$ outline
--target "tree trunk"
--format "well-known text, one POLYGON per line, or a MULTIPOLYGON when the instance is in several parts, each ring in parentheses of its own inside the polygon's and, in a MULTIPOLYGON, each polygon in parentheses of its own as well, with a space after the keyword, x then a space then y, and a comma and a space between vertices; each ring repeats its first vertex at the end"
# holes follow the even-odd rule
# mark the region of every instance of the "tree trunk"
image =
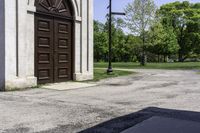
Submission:
POLYGON ((145 66, 146 62, 145 55, 145 35, 143 30, 142 39, 142 44, 143 42, 142 47, 142 54, 141 65, 144 66, 145 66))
POLYGON ((178 57, 179 55, 179 62, 183 62, 184 60, 183 59, 183 55, 181 50, 179 50, 178 55, 179 53, 178 57))
MULTIPOLYGON (((184 39, 183 35, 184 27, 186 25, 182 25, 181 30, 181 34, 180 32, 181 36, 180 34, 179 45, 180 47, 185 45, 182 44, 184 43, 183 40, 184 39)), ((178 55, 179 53, 179 62, 183 62, 184 61, 183 57, 183 53, 182 50, 184 50, 180 48, 178 55)))
POLYGON ((164 61, 166 64, 166 55, 164 55, 164 61))
POLYGON ((98 63, 100 59, 99 58, 99 53, 98 52, 96 56, 96 60, 98 63))

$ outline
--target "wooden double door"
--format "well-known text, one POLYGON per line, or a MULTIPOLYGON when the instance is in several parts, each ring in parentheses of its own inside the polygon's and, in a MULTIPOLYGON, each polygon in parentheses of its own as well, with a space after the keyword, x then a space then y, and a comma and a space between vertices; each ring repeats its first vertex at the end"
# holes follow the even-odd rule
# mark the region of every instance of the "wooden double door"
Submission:
POLYGON ((57 17, 38 14, 36 14, 35 17, 35 74, 38 79, 38 83, 41 84, 47 83, 62 82, 72 80, 72 21, 57 17))

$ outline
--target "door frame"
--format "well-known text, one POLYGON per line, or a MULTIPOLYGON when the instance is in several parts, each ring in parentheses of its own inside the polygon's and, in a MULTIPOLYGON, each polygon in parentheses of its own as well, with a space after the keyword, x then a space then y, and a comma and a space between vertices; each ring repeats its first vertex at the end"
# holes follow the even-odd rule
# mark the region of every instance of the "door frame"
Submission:
MULTIPOLYGON (((69 17, 58 15, 53 14, 49 13, 42 12, 38 11, 37 10, 34 14, 34 42, 35 40, 34 45, 35 45, 34 48, 34 74, 37 79, 37 85, 38 83, 38 74, 37 67, 38 69, 36 54, 37 54, 36 39, 36 18, 35 20, 36 15, 40 16, 39 15, 55 18, 59 18, 65 20, 70 21, 72 26, 71 31, 71 46, 72 44, 71 49, 71 75, 70 75, 72 80, 74 80, 73 73, 74 75, 75 69, 75 21, 74 17, 69 17)), ((54 81, 56 80, 53 80, 53 83, 58 83, 54 81)))

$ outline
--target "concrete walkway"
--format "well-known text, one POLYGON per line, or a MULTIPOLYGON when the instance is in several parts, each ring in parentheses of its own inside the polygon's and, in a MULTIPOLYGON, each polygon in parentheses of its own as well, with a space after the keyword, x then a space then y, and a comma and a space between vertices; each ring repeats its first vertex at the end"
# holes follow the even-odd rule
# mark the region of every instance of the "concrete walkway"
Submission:
MULTIPOLYGON (((132 70, 139 73, 138 75, 134 75, 104 80, 98 83, 98 86, 94 86, 83 88, 73 89, 67 90, 59 88, 55 90, 51 89, 42 89, 42 88, 23 91, 10 92, 0 93, 0 132, 9 133, 30 133, 34 132, 49 133, 68 133, 81 131, 117 117, 136 112, 145 108, 154 106, 155 107, 184 110, 195 111, 200 112, 200 76, 194 71, 172 70, 132 70)), ((111 132, 117 132, 116 129, 110 129, 111 132)))
POLYGON ((98 84, 94 83, 89 82, 91 83, 81 82, 64 82, 62 83, 58 83, 50 84, 42 85, 40 88, 46 89, 57 90, 63 91, 68 90, 83 88, 93 87, 94 86, 98 86, 96 85, 98 84))

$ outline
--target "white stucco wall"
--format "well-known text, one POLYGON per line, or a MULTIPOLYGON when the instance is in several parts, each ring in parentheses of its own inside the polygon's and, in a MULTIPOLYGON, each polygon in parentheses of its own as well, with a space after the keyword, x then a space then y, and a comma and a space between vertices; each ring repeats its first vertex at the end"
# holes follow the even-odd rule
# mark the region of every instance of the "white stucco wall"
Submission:
MULTIPOLYGON (((35 45, 34 38, 34 14, 36 10, 34 4, 34 0, 6 0, 5 3, 5 53, 6 67, 5 74, 5 78, 6 88, 20 88, 29 87, 37 85, 37 77, 34 77, 34 58, 35 60, 34 51, 34 43, 35 45), (18 10, 16 9, 18 4, 18 10)), ((73 5, 75 14, 75 20, 74 27, 75 25, 74 42, 75 47, 74 52, 75 57, 74 64, 74 69, 73 76, 74 80, 87 80, 93 78, 93 7, 93 0, 72 0, 73 5)))
POLYGON ((8 83, 16 78, 16 14, 15 10, 16 6, 16 1, 9 0, 5 0, 5 56, 6 54, 5 58, 6 64, 5 63, 6 68, 5 72, 6 78, 6 87, 8 83))
POLYGON ((80 6, 79 12, 80 10, 80 16, 77 16, 75 17, 81 19, 76 21, 75 29, 76 27, 75 44, 75 68, 74 79, 77 80, 83 80, 92 79, 93 77, 93 0, 84 0, 86 1, 81 0, 77 0, 77 4, 78 2, 80 6))
MULTIPOLYGON (((26 43, 29 38, 27 35, 31 31, 28 31, 27 27, 33 22, 30 22, 26 21, 27 17, 27 3, 23 1, 19 0, 17 4, 17 0, 13 1, 14 0, 6 0, 5 3, 5 47, 6 45, 5 52, 6 68, 5 73, 6 71, 6 80, 5 84, 7 89, 17 88, 21 88, 35 86, 37 82, 36 83, 36 79, 34 76, 34 72, 31 68, 34 66, 34 48, 31 46, 34 46, 34 41, 30 44, 26 43), (16 8, 18 3, 18 12, 16 8), (32 60, 28 59, 29 58, 33 57, 31 58, 33 58, 32 60), (18 23, 17 20, 17 15, 18 17, 18 23), (17 53, 18 50, 18 55, 17 53)), ((34 38, 34 34, 33 33, 32 38, 34 38)))

